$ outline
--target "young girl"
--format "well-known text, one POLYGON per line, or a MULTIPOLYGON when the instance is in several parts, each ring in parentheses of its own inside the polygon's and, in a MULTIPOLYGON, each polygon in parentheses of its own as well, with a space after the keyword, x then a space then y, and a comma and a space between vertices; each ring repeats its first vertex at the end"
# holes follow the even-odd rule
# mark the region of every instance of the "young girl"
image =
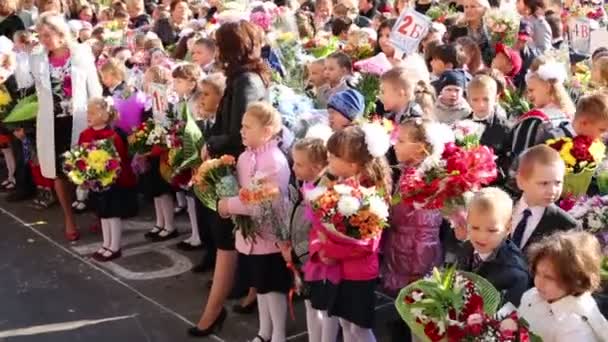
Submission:
POLYGON ((523 16, 522 21, 526 21, 531 27, 533 45, 541 52, 552 48, 552 42, 553 40, 551 27, 545 18, 545 2, 542 0, 517 0, 516 7, 519 14, 523 16))
POLYGON ((431 85, 421 80, 414 84, 412 81, 412 76, 405 68, 396 67, 382 74, 380 88, 380 96, 384 109, 388 114, 389 119, 394 120, 397 125, 409 118, 416 117, 431 117, 434 104, 434 92, 431 85))
POLYGON ((608 323, 600 311, 591 293, 600 287, 600 264, 602 255, 599 242, 594 236, 586 232, 572 231, 568 232, 559 232, 545 238, 540 242, 530 247, 530 265, 534 275, 534 287, 524 294, 518 311, 522 318, 526 319, 530 326, 530 330, 547 342, 561 342, 578 341, 583 342, 608 341, 608 323))
MULTIPOLYGON (((310 341, 329 342, 336 341, 339 325, 338 318, 328 316, 327 309, 328 305, 327 298, 323 294, 326 289, 324 276, 328 270, 337 266, 328 266, 319 261, 313 261, 308 258, 308 240, 311 228, 311 224, 305 213, 306 204, 303 200, 300 190, 294 192, 293 208, 290 214, 290 247, 282 250, 285 261, 298 265, 307 265, 304 272, 308 297, 305 301, 308 336, 310 341)), ((296 142, 292 149, 293 165, 293 171, 298 184, 305 183, 320 185, 328 181, 326 176, 327 158, 327 152, 324 140, 319 138, 305 138, 296 142)))
POLYGON ((125 141, 111 127, 112 122, 116 119, 118 114, 113 105, 113 100, 109 98, 93 98, 88 102, 87 117, 88 128, 79 135, 79 144, 91 143, 98 140, 111 139, 119 155, 121 169, 119 177, 115 184, 108 190, 101 192, 91 192, 91 199, 97 215, 101 220, 101 224, 103 235, 103 245, 93 256, 97 261, 104 262, 115 259, 121 256, 121 239, 122 231, 121 218, 133 216, 137 201, 135 194, 136 179, 131 169, 131 162, 129 158, 125 141))
POLYGON ((330 97, 339 92, 349 88, 346 82, 347 77, 351 75, 352 71, 352 62, 349 56, 341 52, 335 52, 325 59, 324 70, 324 74, 327 81, 327 84, 320 89, 318 97, 319 104, 324 107, 325 107, 330 97))
MULTIPOLYGON (((319 260, 328 265, 339 265, 340 281, 329 296, 328 314, 339 318, 343 333, 345 342, 358 341, 376 341, 372 330, 375 310, 375 290, 379 273, 379 264, 378 257, 380 236, 373 239, 355 255, 348 255, 335 250, 322 231, 313 229, 309 246, 311 260, 319 260)), ((391 181, 390 172, 384 156, 388 149, 388 143, 384 146, 371 146, 370 143, 377 143, 381 137, 368 136, 369 132, 357 126, 352 126, 336 132, 331 136, 327 143, 328 153, 329 172, 340 179, 353 179, 368 187, 372 185, 390 195, 391 189, 391 181)))
MULTIPOLYGON (((249 274, 251 284, 257 291, 257 297, 260 325, 258 334, 253 341, 258 342, 270 341, 275 342, 285 341, 285 327, 287 312, 286 294, 291 286, 291 277, 278 247, 279 240, 270 225, 263 224, 258 227, 255 239, 245 238, 239 230, 236 234, 236 249, 243 256, 246 270, 249 274)), ((278 146, 279 142, 277 138, 282 126, 280 114, 269 104, 258 102, 250 104, 242 119, 241 133, 246 150, 238 157, 237 170, 240 187, 248 187, 256 178, 274 182, 280 188, 280 196, 287 196, 290 174, 287 159, 278 146)), ((256 211, 255 206, 244 204, 238 196, 219 200, 218 211, 221 216, 238 215, 254 216, 256 211)))
POLYGON ((526 77, 528 98, 534 107, 532 111, 520 116, 512 131, 512 139, 511 156, 515 158, 528 148, 538 143, 545 143, 539 140, 546 131, 557 128, 570 120, 575 112, 575 108, 563 84, 566 79, 567 74, 565 66, 557 62, 544 59, 539 57, 532 64, 526 77))

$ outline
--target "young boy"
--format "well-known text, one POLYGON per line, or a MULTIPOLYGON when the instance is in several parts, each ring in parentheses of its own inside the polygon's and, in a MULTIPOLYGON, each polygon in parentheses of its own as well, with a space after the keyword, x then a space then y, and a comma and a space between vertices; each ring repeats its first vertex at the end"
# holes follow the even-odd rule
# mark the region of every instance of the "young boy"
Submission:
POLYGON ((514 80, 515 76, 519 74, 523 63, 519 52, 501 43, 497 43, 495 48, 496 52, 494 59, 492 61, 492 68, 496 69, 503 73, 505 78, 506 83, 509 88, 514 88, 514 80))
POLYGON ((355 121, 362 118, 365 107, 364 97, 357 90, 351 89, 346 89, 348 90, 341 91, 330 97, 328 102, 329 126, 334 131, 340 130, 350 125, 355 121))
POLYGON ((199 65, 204 73, 210 73, 214 71, 215 67, 215 57, 217 48, 214 40, 207 38, 201 38, 196 40, 192 46, 191 57, 193 63, 199 65))
POLYGON ((441 77, 437 80, 435 85, 438 90, 439 95, 435 105, 434 112, 437 120, 442 123, 451 124, 463 119, 469 115, 471 110, 469 105, 465 99, 464 95, 470 75, 465 70, 448 70, 443 73, 441 77))
POLYGON ((554 204, 559 198, 562 192, 565 169, 565 165, 558 152, 546 145, 537 145, 524 152, 519 159, 519 164, 516 177, 517 185, 523 193, 515 208, 512 223, 512 242, 525 252, 530 245, 559 230, 568 230, 578 227, 577 221, 559 207, 554 204))
POLYGON ((503 303, 511 302, 515 307, 519 305, 522 295, 530 286, 531 280, 526 261, 520 250, 508 239, 508 235, 511 230, 510 224, 513 207, 513 202, 507 193, 497 188, 489 187, 483 189, 475 194, 468 207, 467 224, 468 241, 464 243, 458 259, 458 265, 459 269, 477 274, 485 278, 501 293, 503 303))
POLYGON ((579 135, 584 135, 594 139, 601 139, 608 131, 608 94, 601 92, 597 92, 586 96, 581 97, 578 101, 574 118, 572 122, 565 122, 558 127, 550 131, 546 135, 541 138, 541 142, 550 139, 565 137, 573 137, 579 135))
POLYGON ((15 156, 16 166, 14 175, 16 183, 15 191, 7 196, 6 200, 10 202, 14 202, 26 200, 34 196, 36 192, 36 186, 33 179, 29 164, 32 158, 35 147, 33 136, 35 132, 34 126, 34 122, 30 121, 25 121, 13 124, 13 134, 15 138, 11 142, 11 147, 15 156))
MULTIPOLYGON (((464 51, 460 45, 454 43, 452 44, 437 45, 429 51, 430 64, 433 79, 439 79, 445 71, 456 69, 461 69, 466 61, 466 57, 464 51)), ((436 92, 440 92, 438 88, 436 92)))

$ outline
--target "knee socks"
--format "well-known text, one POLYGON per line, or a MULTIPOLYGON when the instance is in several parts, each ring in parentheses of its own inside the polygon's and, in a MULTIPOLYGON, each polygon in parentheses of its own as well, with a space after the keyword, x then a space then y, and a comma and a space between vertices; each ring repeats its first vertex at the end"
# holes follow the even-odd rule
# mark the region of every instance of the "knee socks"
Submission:
POLYGON ((182 208, 186 207, 186 197, 184 192, 183 191, 179 191, 175 193, 177 194, 176 195, 177 207, 182 208))
POLYGON ((287 298, 285 294, 277 292, 270 292, 265 294, 258 294, 257 297, 260 323, 259 336, 266 340, 270 339, 271 342, 284 342, 286 338, 286 332, 287 302, 287 298))
POLYGON ((15 178, 14 176, 16 168, 16 163, 15 158, 13 152, 11 148, 3 148, 2 151, 5 160, 8 173, 8 180, 14 183, 15 182, 15 178))
POLYGON ((154 197, 154 202, 156 221, 156 227, 160 228, 164 228, 165 223, 164 220, 164 214, 162 208, 162 200, 160 196, 158 197, 154 197))
POLYGON ((115 217, 110 219, 109 218, 110 224, 111 238, 110 245, 110 249, 114 252, 115 252, 121 249, 122 226, 122 222, 120 218, 115 217))
POLYGON ((339 319, 340 324, 343 328, 344 342, 376 342, 375 336, 372 329, 362 327, 344 319, 339 319))
POLYGON ((192 231, 191 237, 185 241, 191 244, 191 245, 196 246, 201 244, 198 219, 196 209, 196 203, 194 197, 186 197, 187 207, 189 217, 191 225, 192 231))
POLYGON ((174 223, 174 205, 173 196, 170 194, 164 194, 160 196, 161 204, 161 209, 163 213, 164 223, 163 227, 165 231, 159 233, 159 236, 165 236, 174 231, 175 230, 174 223))
POLYGON ((110 248, 111 236, 111 227, 109 219, 101 219, 101 226, 103 239, 103 243, 102 247, 107 249, 110 248))

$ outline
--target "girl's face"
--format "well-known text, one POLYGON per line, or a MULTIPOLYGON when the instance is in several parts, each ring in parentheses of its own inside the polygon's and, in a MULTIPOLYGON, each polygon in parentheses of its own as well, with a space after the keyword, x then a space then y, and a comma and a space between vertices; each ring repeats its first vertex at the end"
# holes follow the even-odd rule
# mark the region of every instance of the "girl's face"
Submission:
POLYGON ((566 290, 561 284, 553 262, 547 258, 543 258, 537 262, 534 277, 534 284, 542 298, 549 302, 553 302, 562 298, 568 294, 566 290))
POLYGON ((308 152, 304 150, 293 149, 292 153, 293 163, 292 169, 297 180, 308 182, 314 181, 318 176, 323 168, 324 167, 313 164, 308 156, 308 152))
POLYGON ((109 120, 109 114, 100 109, 96 104, 89 103, 87 109, 87 123, 89 127, 94 128, 102 128, 106 126, 109 120))
POLYGON ((79 19, 86 22, 91 22, 93 18, 93 13, 91 8, 85 8, 81 10, 79 14, 79 19))
POLYGON ((171 15, 173 20, 178 23, 182 23, 183 21, 187 20, 189 11, 188 6, 185 2, 180 2, 180 3, 176 5, 171 15))
POLYGON ((208 114, 210 113, 215 114, 218 108, 222 95, 218 93, 216 89, 208 84, 204 83, 201 86, 200 108, 204 113, 208 114))
POLYGON ((327 80, 326 80, 324 72, 324 65, 322 64, 317 63, 313 63, 308 65, 309 83, 316 87, 319 87, 325 84, 327 80))
POLYGON ((101 72, 100 75, 101 80, 104 86, 108 88, 112 88, 119 84, 121 80, 111 73, 107 72, 101 72))
POLYGON ((243 115, 241 131, 240 132, 242 137, 243 145, 252 148, 256 148, 262 146, 269 141, 272 137, 271 128, 263 126, 256 117, 247 112, 243 115))
POLYGON ((196 86, 196 83, 185 79, 179 78, 175 78, 173 83, 174 89, 176 92, 178 96, 182 97, 191 95, 196 86))
POLYGON ((390 29, 388 28, 384 28, 380 31, 379 36, 379 40, 378 40, 381 51, 388 57, 390 58, 394 56, 395 52, 395 50, 392 44, 389 39, 390 33, 390 29))
POLYGON ((315 15, 318 17, 328 17, 332 15, 332 6, 329 0, 323 0, 318 2, 317 3, 315 9, 315 15))
POLYGON ((552 102, 552 96, 548 95, 552 93, 551 90, 551 83, 542 80, 537 77, 533 76, 528 79, 527 86, 527 94, 528 98, 535 108, 540 108, 544 107, 552 102))
POLYGON ((163 52, 159 51, 155 51, 151 56, 150 61, 150 65, 161 65, 165 64, 166 60, 166 57, 163 52))
POLYGON ((198 65, 202 66, 206 66, 214 60, 214 56, 213 52, 209 49, 201 45, 194 44, 192 47, 191 54, 192 62, 198 65))
POLYGON ((472 22, 479 22, 482 18, 485 12, 485 8, 480 4, 478 0, 464 0, 464 14, 467 21, 472 22))
POLYGON ((341 67, 337 62, 336 58, 328 58, 325 62, 325 67, 324 72, 326 80, 327 79, 331 86, 337 86, 341 81, 348 73, 346 69, 341 67))
POLYGON ((529 11, 528 7, 525 4, 523 0, 517 0, 516 4, 516 8, 519 14, 523 16, 527 16, 530 14, 529 11))
POLYGON ((340 158, 336 156, 331 153, 328 153, 328 166, 331 174, 340 178, 348 178, 356 176, 360 171, 360 166, 356 163, 350 162, 344 159, 340 158))
POLYGON ((395 154, 398 161, 405 166, 410 167, 415 167, 421 163, 428 154, 424 143, 415 140, 410 133, 409 129, 401 127, 399 130, 396 141, 394 145, 395 154))
POLYGON ((392 83, 394 82, 382 81, 380 87, 380 99, 383 104, 385 110, 393 112, 397 111, 402 110, 405 105, 410 101, 405 90, 398 87, 392 83))
POLYGON ((38 34, 40 43, 49 51, 53 51, 57 49, 62 48, 66 46, 66 40, 62 37, 56 32, 46 25, 42 25, 38 30, 38 34))

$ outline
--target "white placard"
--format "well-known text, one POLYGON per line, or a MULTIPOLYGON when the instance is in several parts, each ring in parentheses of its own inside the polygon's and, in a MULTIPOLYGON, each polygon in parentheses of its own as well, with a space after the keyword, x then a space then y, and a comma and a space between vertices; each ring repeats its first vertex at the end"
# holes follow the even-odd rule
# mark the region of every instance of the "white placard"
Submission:
POLYGON ((391 43, 399 50, 407 54, 409 54, 416 51, 420 42, 426 35, 432 23, 430 18, 410 8, 404 11, 399 18, 392 30, 390 36, 391 43))
POLYGON ((596 49, 600 47, 604 47, 608 46, 608 31, 604 28, 596 30, 595 30, 591 32, 590 37, 590 53, 593 53, 596 49))
POLYGON ((579 17, 571 19, 568 23, 568 29, 570 40, 570 45, 573 50, 577 52, 586 54, 590 53, 591 29, 591 24, 589 18, 579 17))

